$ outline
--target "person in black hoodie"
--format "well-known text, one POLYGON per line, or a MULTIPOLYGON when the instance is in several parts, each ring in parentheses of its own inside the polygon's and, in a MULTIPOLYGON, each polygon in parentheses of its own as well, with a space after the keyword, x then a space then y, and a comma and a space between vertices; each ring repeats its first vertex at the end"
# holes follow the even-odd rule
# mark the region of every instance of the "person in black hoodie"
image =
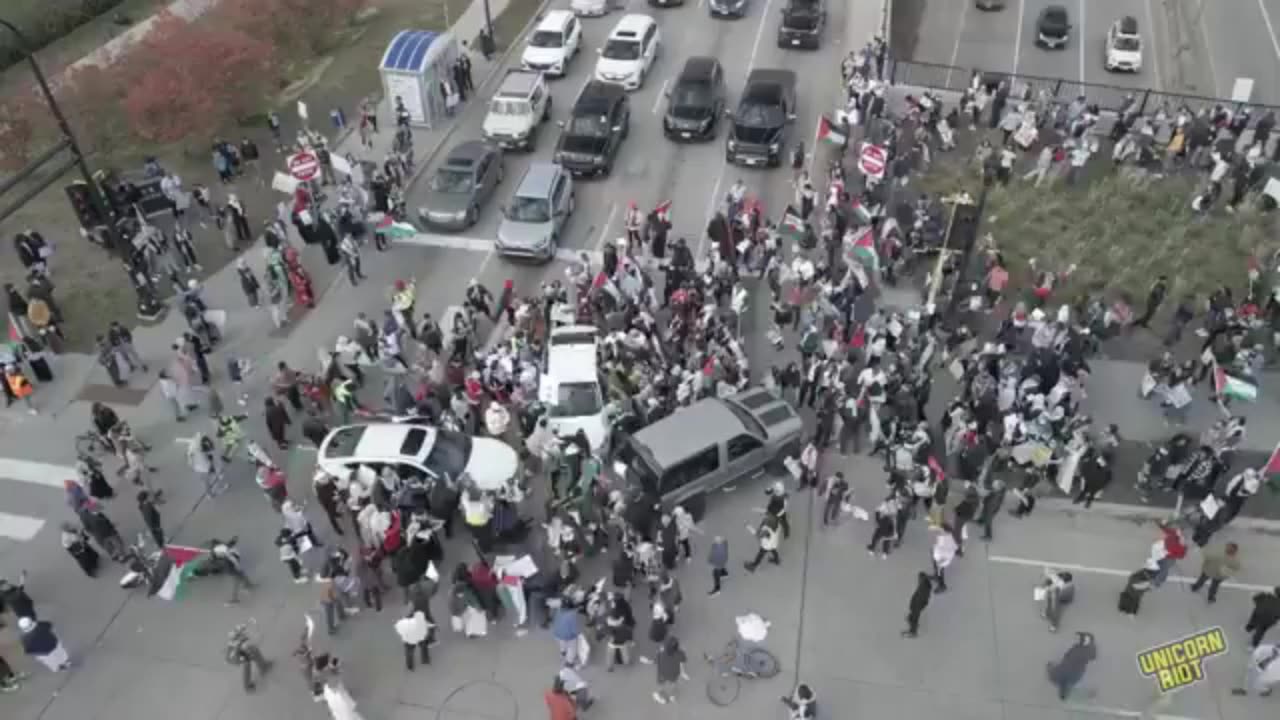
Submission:
POLYGON ((902 637, 913 638, 917 636, 920 617, 922 613, 928 605, 932 595, 933 589, 932 579, 926 572, 917 572, 917 585, 910 598, 906 617, 907 627, 902 633, 902 637))
POLYGON ((1276 586, 1270 593, 1258 593, 1253 596, 1253 609, 1244 630, 1251 632, 1250 648, 1255 648, 1260 645, 1264 636, 1270 628, 1280 621, 1280 586, 1276 586))

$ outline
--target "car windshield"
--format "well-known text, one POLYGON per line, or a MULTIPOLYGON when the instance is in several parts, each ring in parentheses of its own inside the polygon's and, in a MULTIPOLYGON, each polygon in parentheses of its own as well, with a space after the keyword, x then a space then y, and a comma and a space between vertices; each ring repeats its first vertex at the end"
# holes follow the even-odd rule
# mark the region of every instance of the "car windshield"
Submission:
POLYGON ((640 58, 640 43, 634 40, 610 39, 606 44, 602 52, 602 57, 612 60, 635 60, 640 58))
POLYGON ((432 181, 432 189, 438 192, 449 193, 465 193, 471 191, 473 187, 473 176, 471 170, 461 170, 454 168, 444 167, 439 170, 432 181))
POLYGON ((1139 39, 1135 37, 1123 36, 1118 36, 1115 41, 1114 46, 1116 50, 1123 51, 1136 51, 1140 49, 1141 44, 1139 39))
POLYGON ((517 222, 540 223, 548 222, 550 218, 549 204, 545 199, 521 197, 514 197, 508 209, 506 217, 517 222))
POLYGON ((529 40, 530 47, 549 48, 559 48, 563 46, 562 35, 559 31, 536 31, 529 40))
POLYGON ((490 112, 495 114, 504 115, 526 115, 530 114, 530 106, 526 101, 497 98, 492 101, 490 108, 490 112))
POLYGON ((610 132, 610 125, 607 117, 592 114, 572 117, 565 130, 570 136, 600 138, 607 137, 610 132))
POLYGON ((594 415, 602 409, 603 405, 602 399, 598 384, 589 382, 581 383, 566 383, 558 385, 555 404, 548 409, 552 417, 577 417, 594 415))
POLYGON ((471 439, 467 435, 447 430, 437 430, 434 442, 425 460, 426 467, 440 477, 445 477, 456 479, 461 476, 467 465, 472 449, 471 439))
POLYGON ((672 93, 671 100, 673 107, 682 108, 708 108, 712 103, 712 89, 708 83, 683 83, 676 86, 672 93))
POLYGON ((1044 14, 1042 23, 1046 29, 1053 29, 1057 30, 1064 29, 1067 24, 1067 14, 1063 11, 1057 11, 1050 9, 1044 14))
POLYGON ((735 119, 736 123, 743 126, 759 128, 774 128, 783 125, 782 113, 779 107, 759 104, 745 104, 740 107, 735 119))
POLYGON ((615 458, 615 470, 622 470, 623 480, 626 486, 633 491, 644 491, 650 494, 657 494, 658 483, 656 474, 646 459, 638 452, 633 444, 634 440, 630 442, 623 442, 615 458))
POLYGON ((750 433, 759 438, 763 438, 767 435, 763 426, 753 415, 742 407, 732 402, 723 402, 724 406, 747 428, 750 433))
POLYGON ((325 447, 325 456, 331 458, 344 458, 352 456, 364 434, 366 426, 350 426, 334 431, 325 447))

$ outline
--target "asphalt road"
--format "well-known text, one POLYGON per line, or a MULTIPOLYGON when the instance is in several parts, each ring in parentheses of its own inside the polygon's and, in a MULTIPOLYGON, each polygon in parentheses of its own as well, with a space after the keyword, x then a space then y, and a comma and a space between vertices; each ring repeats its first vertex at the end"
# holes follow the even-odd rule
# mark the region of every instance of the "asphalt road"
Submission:
POLYGON ((1062 80, 1071 83, 1088 83, 1117 86, 1121 91, 1090 90, 1089 95, 1105 104, 1115 103, 1127 89, 1151 89, 1214 97, 1230 97, 1237 78, 1253 78, 1253 102, 1280 104, 1280 41, 1273 20, 1280 20, 1280 0, 1241 0, 1216 4, 1194 0, 1008 0, 1005 10, 979 11, 971 0, 895 0, 893 33, 912 60, 1062 80), (1137 74, 1108 73, 1103 67, 1103 40, 1110 23, 1126 14, 1138 19, 1145 43, 1144 68, 1137 74), (1071 42, 1061 50, 1044 50, 1035 45, 1035 21, 1043 8, 1054 3, 1066 7, 1073 23, 1071 42))
MULTIPOLYGON (((596 251, 624 234, 623 220, 630 201, 646 212, 661 202, 672 199, 672 239, 685 236, 696 252, 707 223, 732 184, 741 177, 751 193, 764 199, 766 213, 777 214, 792 195, 789 170, 727 167, 724 157, 724 121, 714 141, 679 145, 663 138, 661 124, 666 102, 664 91, 678 74, 686 58, 696 55, 716 56, 725 68, 730 107, 736 102, 749 71, 756 68, 787 68, 798 74, 798 116, 792 126, 788 148, 800 139, 812 150, 818 117, 836 102, 838 61, 843 49, 844 4, 833 2, 821 51, 780 50, 775 43, 782 0, 752 0, 748 16, 737 20, 712 19, 704 5, 692 0, 684 7, 653 10, 633 1, 631 11, 652 13, 661 28, 661 55, 642 89, 631 94, 631 134, 623 143, 612 177, 577 181, 576 210, 560 243, 561 257, 571 257, 579 251, 596 251)), ((479 281, 496 290, 505 279, 513 279, 518 290, 528 290, 562 271, 561 262, 543 266, 513 262, 490 253, 501 217, 497 206, 509 198, 530 162, 551 162, 559 130, 553 125, 545 128, 534 152, 506 154, 506 179, 494 203, 483 209, 479 224, 457 235, 428 234, 417 239, 422 244, 469 248, 449 252, 470 252, 482 256, 479 281)), ((553 123, 566 118, 578 94, 591 77, 598 50, 621 14, 616 12, 604 18, 584 20, 584 47, 565 78, 552 81, 553 123)), ((479 137, 486 106, 474 101, 466 106, 451 145, 479 137)), ((422 182, 409 194, 409 207, 418 206, 428 185, 422 182)))

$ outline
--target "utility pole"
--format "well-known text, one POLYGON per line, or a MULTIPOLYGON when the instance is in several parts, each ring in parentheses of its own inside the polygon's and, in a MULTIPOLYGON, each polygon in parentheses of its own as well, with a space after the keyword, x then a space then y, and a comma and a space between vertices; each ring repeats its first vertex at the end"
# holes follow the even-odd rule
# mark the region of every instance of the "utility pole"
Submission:
MULTIPOLYGON (((149 321, 157 320, 164 312, 164 307, 158 300, 146 269, 133 267, 130 243, 120 236, 114 211, 105 207, 99 186, 89 169, 83 153, 35 57, 28 39, 16 26, 1 18, 0 25, 12 33, 32 72, 61 134, 59 141, 50 149, 0 185, 0 197, 11 192, 22 182, 44 168, 47 172, 46 177, 25 190, 14 202, 0 209, 0 223, 17 212, 41 192, 57 181, 68 170, 76 167, 87 190, 87 198, 90 209, 105 222, 106 246, 120 257, 137 296, 137 313, 139 318, 149 321), (55 164, 51 164, 65 150, 70 154, 55 164)), ((82 228, 87 233, 94 228, 82 228)))

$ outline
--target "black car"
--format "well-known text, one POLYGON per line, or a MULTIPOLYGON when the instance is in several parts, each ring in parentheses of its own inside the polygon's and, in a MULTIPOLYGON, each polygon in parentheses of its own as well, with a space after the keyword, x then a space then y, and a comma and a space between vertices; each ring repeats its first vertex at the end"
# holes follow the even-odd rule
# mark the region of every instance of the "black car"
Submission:
POLYGON ((555 155, 556 162, 576 176, 595 175, 610 175, 622 142, 629 134, 630 109, 627 91, 620 85, 592 80, 584 88, 571 111, 569 119, 560 123, 562 130, 555 155))
POLYGON ((1051 5, 1044 8, 1039 15, 1036 22, 1036 44, 1047 49, 1060 49, 1066 47, 1071 26, 1067 9, 1060 5, 1051 5))
POLYGON ((732 124, 726 140, 726 161, 735 164, 777 167, 780 163, 790 125, 795 120, 796 104, 796 74, 790 70, 759 69, 751 71, 737 108, 732 114, 732 124))
POLYGON ((825 0, 787 0, 782 10, 782 19, 778 33, 777 43, 779 48, 795 48, 818 49, 821 43, 821 35, 825 26, 827 15, 825 0))
POLYGON ((747 14, 749 6, 749 0, 708 0, 707 4, 709 13, 711 17, 733 18, 739 18, 743 17, 747 14))
POLYGON ((687 60, 674 85, 668 92, 668 106, 663 121, 664 134, 667 138, 675 140, 705 140, 715 137, 717 123, 725 108, 725 94, 723 70, 717 59, 708 57, 692 57, 687 60))
POLYGON ((649 5, 655 7, 668 7, 681 6, 685 4, 685 0, 648 0, 649 5))

